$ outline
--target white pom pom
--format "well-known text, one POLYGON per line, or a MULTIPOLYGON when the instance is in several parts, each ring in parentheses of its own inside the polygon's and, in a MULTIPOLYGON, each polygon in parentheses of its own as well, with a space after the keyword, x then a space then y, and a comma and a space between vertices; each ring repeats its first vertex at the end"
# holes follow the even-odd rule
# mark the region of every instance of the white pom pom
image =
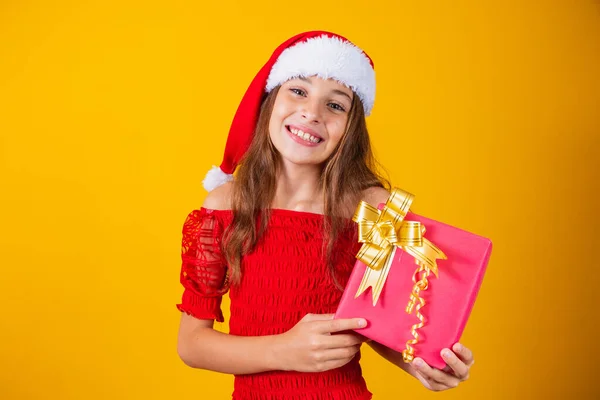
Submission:
POLYGON ((214 166, 208 172, 205 177, 203 181, 203 185, 205 189, 209 192, 222 185, 228 182, 233 180, 233 174, 227 174, 218 167, 214 166))

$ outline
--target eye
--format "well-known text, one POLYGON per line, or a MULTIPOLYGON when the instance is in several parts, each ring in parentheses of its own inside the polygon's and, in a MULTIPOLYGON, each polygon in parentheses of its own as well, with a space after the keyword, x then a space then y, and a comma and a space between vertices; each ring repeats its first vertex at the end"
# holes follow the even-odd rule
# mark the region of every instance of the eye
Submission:
POLYGON ((329 103, 328 105, 333 109, 337 111, 345 112, 346 111, 344 107, 341 105, 337 103, 329 103))
POLYGON ((305 96, 306 94, 306 92, 304 90, 296 88, 291 88, 290 91, 297 95, 301 96, 305 96))

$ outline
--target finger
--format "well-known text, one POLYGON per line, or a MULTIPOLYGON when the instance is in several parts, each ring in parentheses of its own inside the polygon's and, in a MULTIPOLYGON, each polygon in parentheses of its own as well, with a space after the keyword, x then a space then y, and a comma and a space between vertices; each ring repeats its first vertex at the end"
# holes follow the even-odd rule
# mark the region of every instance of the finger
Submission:
POLYGON ((355 356, 360 349, 359 345, 352 346, 341 348, 330 349, 323 352, 322 359, 324 362, 331 361, 349 359, 355 356))
POLYGON ((446 383, 441 383, 431 378, 424 376, 420 371, 415 371, 414 376, 427 388, 434 391, 439 391, 444 390, 458 386, 459 380, 455 377, 448 379, 446 383))
POLYGON ((415 358, 412 363, 413 366, 417 372, 418 372, 426 379, 433 382, 443 384, 450 381, 450 378, 454 378, 453 376, 442 371, 438 369, 433 368, 420 358, 415 358))
POLYGON ((474 360, 472 351, 460 343, 456 343, 453 347, 453 349, 457 356, 469 367, 474 364, 474 360))
POLYGON ((440 391, 455 388, 460 384, 460 382, 457 378, 453 378, 452 381, 450 381, 446 383, 441 383, 433 381, 429 381, 429 385, 432 391, 440 391))
POLYGON ((414 372, 416 377, 427 389, 434 391, 440 391, 456 387, 459 383, 457 379, 453 382, 446 384, 440 383, 430 379, 426 378, 418 372, 414 372))
POLYGON ((324 348, 342 348, 359 345, 365 341, 360 336, 351 334, 338 334, 325 337, 324 342, 324 348))
POLYGON ((330 360, 323 363, 318 367, 317 372, 321 372, 337 368, 339 368, 345 365, 353 359, 353 357, 348 357, 350 358, 345 358, 333 360, 330 360))
POLYGON ((361 343, 368 342, 372 341, 373 340, 365 336, 353 331, 354 332, 350 332, 347 334, 350 334, 358 338, 361 342, 361 343))
POLYGON ((349 319, 336 319, 329 321, 323 321, 320 326, 320 331, 323 333, 331 333, 364 328, 366 325, 366 320, 359 318, 353 318, 349 319))
MULTIPOLYGON (((418 360, 415 366, 415 374, 421 383, 429 389, 436 391, 444 390, 457 387, 460 382, 460 379, 452 375, 443 372, 436 368, 432 368, 424 362, 422 366, 419 366, 419 362, 418 360)), ((414 360, 412 364, 415 364, 414 360)))
POLYGON ((355 357, 359 350, 359 346, 345 348, 328 350, 320 354, 317 366, 317 370, 322 371, 340 367, 346 364, 350 361, 355 357))
POLYGON ((453 376, 447 376, 446 380, 443 382, 437 382, 433 385, 438 387, 437 388, 436 390, 445 390, 451 388, 456 388, 461 382, 461 380, 453 376))
POLYGON ((415 372, 415 376, 425 387, 429 389, 433 389, 432 386, 432 381, 429 380, 423 376, 420 372, 416 371, 415 372))
POLYGON ((447 365, 453 370, 455 376, 460 379, 463 380, 468 378, 469 370, 468 366, 454 353, 448 349, 444 349, 441 353, 442 356, 447 365))

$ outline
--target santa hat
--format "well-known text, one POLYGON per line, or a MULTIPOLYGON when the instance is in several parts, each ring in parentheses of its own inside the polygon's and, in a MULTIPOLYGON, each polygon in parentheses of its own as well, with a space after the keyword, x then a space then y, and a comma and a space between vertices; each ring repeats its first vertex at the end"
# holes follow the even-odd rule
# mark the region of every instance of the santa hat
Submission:
POLYGON ((325 79, 332 78, 350 88, 360 99, 365 111, 365 115, 369 116, 373 107, 375 95, 375 78, 373 62, 367 54, 342 36, 327 31, 311 31, 299 34, 287 40, 276 48, 271 57, 254 78, 242 99, 231 124, 223 158, 220 168, 215 166, 207 173, 203 183, 205 189, 210 192, 217 187, 233 179, 233 173, 251 143, 264 94, 269 92, 279 85, 293 78, 315 76, 325 79))

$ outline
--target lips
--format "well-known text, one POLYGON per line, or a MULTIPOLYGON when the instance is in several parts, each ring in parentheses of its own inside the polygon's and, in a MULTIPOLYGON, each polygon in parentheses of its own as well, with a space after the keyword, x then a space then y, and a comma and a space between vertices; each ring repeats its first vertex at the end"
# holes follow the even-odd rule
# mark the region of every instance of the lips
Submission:
POLYGON ((324 141, 324 139, 313 130, 309 128, 303 126, 291 125, 286 125, 286 129, 293 139, 298 142, 302 144, 310 145, 314 146, 324 141))

